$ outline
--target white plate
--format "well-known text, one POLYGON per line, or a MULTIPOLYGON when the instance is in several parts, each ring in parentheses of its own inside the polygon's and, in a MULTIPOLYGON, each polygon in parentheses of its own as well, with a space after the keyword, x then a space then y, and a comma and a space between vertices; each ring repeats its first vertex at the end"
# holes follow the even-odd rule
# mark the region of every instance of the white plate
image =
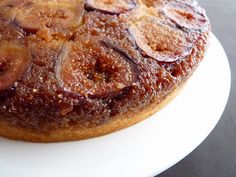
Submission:
POLYGON ((205 59, 178 97, 166 107, 148 119, 134 126, 112 134, 97 138, 77 142, 48 144, 38 144, 19 142, 0 138, 0 176, 3 177, 146 177, 158 174, 165 170, 179 161, 196 148, 207 136, 212 130, 220 118, 227 101, 230 89, 230 71, 228 61, 223 48, 215 37, 211 34, 211 43, 207 53, 205 59))

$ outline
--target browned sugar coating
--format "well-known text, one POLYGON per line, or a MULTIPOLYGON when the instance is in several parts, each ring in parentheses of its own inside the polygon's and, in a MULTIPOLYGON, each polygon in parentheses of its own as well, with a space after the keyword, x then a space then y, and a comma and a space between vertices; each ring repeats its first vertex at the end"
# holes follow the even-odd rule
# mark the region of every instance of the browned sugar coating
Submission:
POLYGON ((190 1, 157 0, 103 1, 90 0, 86 1, 75 0, 71 1, 67 0, 50 1, 46 0, 2 0, 0 4, 0 107, 1 118, 12 126, 22 127, 37 132, 47 132, 61 128, 72 127, 94 127, 103 124, 117 116, 130 112, 137 113, 155 102, 159 103, 176 88, 188 79, 201 61, 203 57, 210 29, 208 20, 203 10, 190 1), (22 59, 21 66, 15 64, 15 59, 22 55, 12 52, 9 61, 4 57, 9 54, 7 48, 14 45, 22 47, 27 53, 27 59, 22 59), (7 78, 6 74, 12 70, 5 67, 7 61, 10 67, 15 66, 16 75, 8 86, 2 80, 7 78), (151 25, 147 25, 150 20, 155 22, 151 25), (187 22, 192 25, 187 26, 187 22), (20 68, 25 68, 21 72, 20 68))

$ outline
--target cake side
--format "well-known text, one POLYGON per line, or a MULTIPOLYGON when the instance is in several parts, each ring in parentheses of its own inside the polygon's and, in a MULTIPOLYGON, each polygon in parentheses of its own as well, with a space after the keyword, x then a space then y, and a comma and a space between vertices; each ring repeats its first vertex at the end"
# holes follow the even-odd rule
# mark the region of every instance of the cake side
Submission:
POLYGON ((36 132, 29 129, 20 127, 12 126, 7 122, 2 119, 0 121, 0 135, 7 138, 17 140, 21 140, 31 142, 41 142, 48 143, 53 142, 72 141, 86 139, 101 136, 129 127, 144 120, 163 108, 165 106, 176 97, 181 90, 183 86, 181 85, 172 92, 160 103, 153 103, 148 106, 137 112, 129 112, 122 115, 115 116, 110 120, 105 123, 98 126, 86 128, 76 127, 72 127, 56 129, 46 132, 36 132))

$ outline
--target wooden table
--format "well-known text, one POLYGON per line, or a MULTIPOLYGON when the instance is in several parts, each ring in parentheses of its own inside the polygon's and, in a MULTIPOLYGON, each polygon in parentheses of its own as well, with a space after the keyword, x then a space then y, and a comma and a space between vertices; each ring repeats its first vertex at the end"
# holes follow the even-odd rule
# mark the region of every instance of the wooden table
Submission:
POLYGON ((197 149, 184 159, 180 162, 166 171, 156 177, 236 177, 236 76, 236 8, 236 0, 198 0, 199 4, 200 4, 206 9, 208 16, 211 20, 212 28, 213 33, 217 36, 223 46, 224 47, 229 59, 232 75, 232 84, 230 97, 226 108, 222 116, 220 121, 214 130, 209 136, 197 149))

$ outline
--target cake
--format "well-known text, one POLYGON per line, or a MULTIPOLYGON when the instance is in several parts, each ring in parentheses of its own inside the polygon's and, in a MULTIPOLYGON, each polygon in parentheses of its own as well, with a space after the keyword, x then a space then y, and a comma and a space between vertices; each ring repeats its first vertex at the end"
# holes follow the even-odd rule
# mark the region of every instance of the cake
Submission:
POLYGON ((209 38, 210 24, 205 12, 195 1, 188 0, 42 0, 0 0, 0 136, 18 140, 37 142, 56 142, 77 140, 100 136, 128 127, 145 119, 159 110, 174 98, 194 72, 204 57, 209 38))

